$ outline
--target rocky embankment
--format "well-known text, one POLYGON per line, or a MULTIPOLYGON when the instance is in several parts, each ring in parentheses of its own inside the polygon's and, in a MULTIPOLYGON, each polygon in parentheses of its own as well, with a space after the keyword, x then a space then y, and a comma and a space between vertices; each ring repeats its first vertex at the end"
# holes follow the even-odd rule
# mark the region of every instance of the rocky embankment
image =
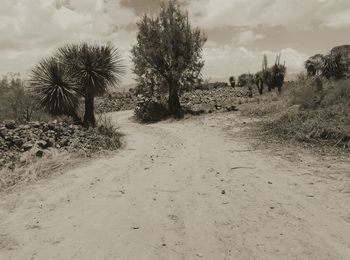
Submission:
MULTIPOLYGON (((234 88, 230 87, 226 84, 212 83, 208 89, 198 89, 185 92, 180 96, 180 102, 185 110, 195 112, 212 112, 218 110, 235 110, 235 108, 239 102, 239 98, 243 98, 248 97, 249 91, 247 87, 238 87, 234 88)), ((136 107, 138 100, 136 96, 129 92, 125 93, 115 93, 112 95, 100 99, 96 107, 98 113, 105 113, 126 110, 132 110, 136 107)))
POLYGON ((184 108, 192 111, 211 112, 218 110, 222 110, 227 111, 236 110, 236 106, 240 103, 239 98, 243 98, 248 97, 248 88, 240 88, 222 87, 206 90, 194 90, 189 92, 185 92, 181 97, 181 103, 184 108))
POLYGON ((96 109, 97 113, 106 113, 120 111, 129 110, 133 110, 136 106, 137 102, 137 98, 131 93, 129 92, 125 92, 127 93, 114 93, 102 98, 98 100, 97 101, 96 109))
MULTIPOLYGON (((82 151, 88 155, 95 151, 102 150, 109 146, 108 142, 111 140, 105 135, 103 135, 100 128, 90 129, 83 128, 82 126, 72 125, 62 122, 53 121, 51 122, 31 122, 26 124, 18 125, 13 120, 9 120, 0 125, 0 169, 4 167, 14 168, 17 163, 21 162, 21 158, 25 158, 25 154, 30 152, 30 153, 39 158, 45 156, 43 155, 53 149, 60 150, 64 150, 70 152, 82 151)), ((23 160, 21 164, 26 164, 23 160)))

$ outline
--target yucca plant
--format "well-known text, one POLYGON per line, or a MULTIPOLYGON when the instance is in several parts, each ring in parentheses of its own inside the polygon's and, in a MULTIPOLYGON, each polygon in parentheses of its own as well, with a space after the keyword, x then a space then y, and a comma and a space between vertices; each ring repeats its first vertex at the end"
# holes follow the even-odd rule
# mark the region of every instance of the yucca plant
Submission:
POLYGON ((95 126, 94 105, 94 98, 105 93, 109 88, 119 83, 122 75, 124 72, 124 68, 121 57, 118 50, 110 45, 100 45, 83 43, 81 44, 67 45, 58 49, 58 57, 62 59, 69 72, 80 87, 85 99, 85 105, 84 124, 87 126, 95 126))
POLYGON ((71 116, 78 123, 80 120, 76 112, 79 105, 79 98, 81 94, 80 88, 75 83, 69 71, 65 67, 60 60, 54 57, 53 57, 43 59, 32 69, 30 82, 32 87, 33 92, 39 101, 39 105, 52 115, 64 115, 71 116))
POLYGON ((322 75, 328 79, 332 78, 339 79, 343 78, 345 74, 346 69, 345 65, 342 60, 342 57, 340 53, 334 55, 330 54, 325 56, 324 59, 324 65, 322 71, 322 75))
POLYGON ((307 72, 308 76, 317 76, 321 74, 322 73, 322 69, 324 66, 324 61, 325 57, 321 54, 317 54, 310 57, 310 58, 305 61, 304 65, 307 72))

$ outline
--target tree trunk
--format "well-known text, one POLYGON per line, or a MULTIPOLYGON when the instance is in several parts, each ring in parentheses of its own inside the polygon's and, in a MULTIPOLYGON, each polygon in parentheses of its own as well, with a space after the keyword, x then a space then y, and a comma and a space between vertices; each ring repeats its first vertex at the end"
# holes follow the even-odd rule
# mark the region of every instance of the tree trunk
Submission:
POLYGON ((277 86, 278 90, 278 94, 281 94, 282 92, 282 86, 280 85, 277 86))
POLYGON ((181 118, 182 116, 182 112, 178 94, 177 88, 174 83, 169 86, 169 101, 168 99, 169 114, 174 116, 176 118, 181 118))
POLYGON ((262 95, 263 94, 263 90, 264 84, 262 80, 258 80, 256 84, 258 89, 259 94, 262 95))
POLYGON ((87 91, 85 98, 85 107, 84 122, 83 122, 86 127, 92 126, 93 127, 97 126, 96 125, 96 123, 94 113, 94 96, 92 93, 88 93, 87 91))

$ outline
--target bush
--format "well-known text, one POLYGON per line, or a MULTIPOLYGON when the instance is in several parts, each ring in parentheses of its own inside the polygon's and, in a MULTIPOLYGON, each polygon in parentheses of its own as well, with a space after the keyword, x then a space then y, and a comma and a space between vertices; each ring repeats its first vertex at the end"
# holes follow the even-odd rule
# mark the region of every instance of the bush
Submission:
POLYGON ((296 104, 301 106, 300 107, 303 109, 315 109, 320 106, 323 99, 326 93, 325 93, 324 89, 324 85, 327 84, 318 78, 314 79, 303 81, 305 80, 298 82, 298 83, 295 88, 291 91, 291 103, 292 105, 296 104))
POLYGON ((15 76, 9 77, 5 76, 0 82, 0 122, 9 119, 13 119, 19 122, 24 122, 32 120, 33 116, 38 116, 36 104, 35 100, 26 89, 23 81, 15 76))
POLYGON ((264 97, 260 97, 251 103, 243 105, 241 110, 243 115, 260 116, 265 116, 262 127, 270 138, 276 136, 285 139, 292 139, 309 143, 321 143, 333 146, 339 146, 345 148, 350 148, 350 80, 329 81, 322 78, 313 79, 303 79, 289 85, 285 92, 280 96, 275 99, 273 95, 268 95, 264 97))
POLYGON ((152 122, 156 122, 166 118, 168 115, 167 109, 165 105, 151 99, 145 99, 138 102, 138 103, 134 113, 135 113, 135 117, 140 121, 145 123, 152 122))

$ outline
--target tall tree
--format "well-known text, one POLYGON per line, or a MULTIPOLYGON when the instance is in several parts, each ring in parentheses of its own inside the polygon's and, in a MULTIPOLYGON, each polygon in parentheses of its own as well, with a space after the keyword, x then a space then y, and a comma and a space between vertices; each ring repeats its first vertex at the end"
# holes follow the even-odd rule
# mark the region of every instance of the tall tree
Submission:
POLYGON ((109 87, 112 87, 120 82, 121 76, 124 72, 124 68, 121 57, 117 49, 108 44, 106 45, 102 45, 82 43, 82 44, 67 45, 58 49, 58 56, 63 62, 72 76, 76 83, 81 89, 85 99, 85 111, 83 123, 87 126, 95 126, 94 103, 94 98, 105 93, 109 87))
POLYGON ((188 14, 182 11, 176 0, 171 0, 165 4, 162 4, 159 14, 155 17, 146 15, 137 23, 138 28, 137 43, 132 49, 132 58, 134 65, 134 72, 137 76, 138 84, 147 90, 157 86, 159 94, 167 90, 168 94, 168 105, 169 113, 177 117, 181 117, 181 108, 179 100, 179 93, 182 86, 189 82, 194 83, 201 79, 201 70, 204 65, 202 58, 202 48, 207 39, 198 28, 193 29, 189 22, 188 14))

